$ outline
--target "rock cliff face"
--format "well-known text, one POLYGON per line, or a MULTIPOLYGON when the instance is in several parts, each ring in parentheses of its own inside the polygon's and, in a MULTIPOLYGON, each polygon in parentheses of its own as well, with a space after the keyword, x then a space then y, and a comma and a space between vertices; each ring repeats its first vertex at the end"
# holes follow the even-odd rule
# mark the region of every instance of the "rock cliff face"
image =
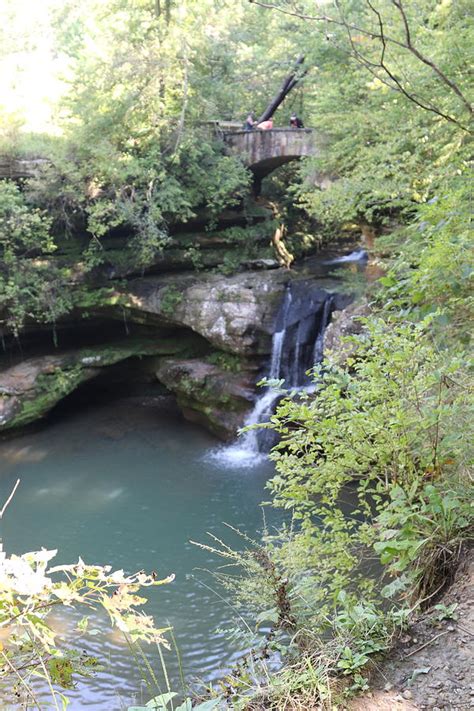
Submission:
MULTIPOLYGON (((78 388, 97 387, 128 391, 131 383, 141 384, 143 391, 151 382, 160 383, 174 396, 185 418, 201 424, 223 439, 231 439, 242 424, 255 398, 255 384, 266 372, 278 310, 289 280, 300 280, 305 301, 305 280, 315 281, 316 276, 311 267, 304 275, 279 268, 273 257, 271 239, 275 226, 272 211, 250 197, 238 207, 223 212, 218 219, 204 213, 185 224, 173 224, 169 245, 150 262, 144 274, 140 273, 132 252, 133 236, 119 229, 104 237, 100 263, 92 269, 84 264, 82 257, 91 237, 80 233, 71 238, 60 241, 51 261, 67 268, 74 293, 74 309, 55 324, 53 339, 49 325, 29 322, 21 335, 21 348, 11 333, 1 332, 6 350, 0 360, 0 432, 24 426, 44 416, 58 403, 78 388)), ((339 288, 332 282, 328 290, 339 288)))
POLYGON ((263 355, 269 353, 276 309, 290 277, 287 271, 276 270, 268 272, 245 272, 229 277, 221 275, 191 275, 156 277, 147 277, 131 282, 124 296, 129 319, 145 323, 155 323, 186 327, 205 338, 213 347, 242 355, 263 355))
MULTIPOLYGON (((202 274, 152 276, 136 280, 112 295, 108 291, 101 305, 98 297, 73 328, 76 340, 87 342, 93 335, 96 343, 55 349, 38 354, 31 348, 32 354, 8 366, 6 359, 0 373, 0 431, 26 425, 43 416, 61 400, 86 381, 97 378, 113 365, 134 358, 155 358, 155 377, 175 394, 185 417, 201 424, 223 439, 231 438, 242 423, 253 397, 256 376, 270 347, 274 316, 289 274, 275 270, 267 273, 251 272, 233 276, 202 274), (108 323, 123 321, 127 334, 119 341, 110 342, 108 323), (95 328, 88 327, 89 318, 94 318, 95 328)), ((59 342, 67 342, 67 323, 59 333, 59 342)))
POLYGON ((133 357, 145 357, 161 355, 182 354, 192 346, 192 341, 183 337, 179 339, 147 340, 140 339, 104 344, 97 346, 26 358, 14 365, 4 368, 0 374, 0 431, 8 430, 28 424, 42 417, 61 400, 83 383, 98 376, 103 371, 120 362, 133 357))
MULTIPOLYGON (((89 306, 78 313, 73 324, 58 325, 59 348, 45 348, 43 334, 40 349, 33 339, 23 356, 9 361, 7 356, 0 371, 0 432, 22 426, 42 417, 61 400, 87 381, 94 379, 99 382, 106 372, 120 363, 129 364, 122 371, 128 379, 133 370, 150 373, 173 394, 185 418, 203 425, 222 439, 232 439, 243 422, 255 396, 255 383, 264 372, 270 353, 277 312, 289 280, 300 281, 299 290, 303 299, 308 278, 286 270, 275 269, 268 271, 246 271, 229 276, 209 272, 154 275, 134 279, 125 284, 91 296, 89 306)), ((301 319, 307 312, 301 308, 301 319)))

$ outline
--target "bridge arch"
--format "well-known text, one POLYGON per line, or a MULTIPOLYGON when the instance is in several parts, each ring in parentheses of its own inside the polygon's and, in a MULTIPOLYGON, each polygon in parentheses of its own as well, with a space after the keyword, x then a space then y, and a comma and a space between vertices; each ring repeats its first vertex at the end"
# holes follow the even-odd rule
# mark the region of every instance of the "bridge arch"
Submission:
POLYGON ((303 157, 317 154, 317 149, 314 138, 314 133, 312 129, 275 128, 270 130, 238 131, 224 132, 224 140, 229 153, 239 157, 247 167, 251 169, 257 181, 261 180, 275 169, 286 163, 303 157))

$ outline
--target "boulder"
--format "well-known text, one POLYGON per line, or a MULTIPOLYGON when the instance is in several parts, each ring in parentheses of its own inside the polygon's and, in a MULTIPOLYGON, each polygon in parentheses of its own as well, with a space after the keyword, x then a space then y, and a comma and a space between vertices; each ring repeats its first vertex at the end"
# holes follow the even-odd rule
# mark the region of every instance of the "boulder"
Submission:
POLYGON ((170 390, 176 394, 178 404, 185 418, 201 425, 225 441, 234 439, 244 420, 254 396, 255 371, 251 364, 247 369, 241 369, 237 372, 230 372, 215 364, 198 359, 163 359, 156 372, 157 378, 170 390))

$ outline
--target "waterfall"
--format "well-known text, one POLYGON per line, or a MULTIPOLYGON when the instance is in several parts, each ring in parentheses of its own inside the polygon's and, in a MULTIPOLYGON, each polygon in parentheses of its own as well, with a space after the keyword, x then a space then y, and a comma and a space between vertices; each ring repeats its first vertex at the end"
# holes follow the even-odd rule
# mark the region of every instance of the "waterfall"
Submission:
POLYGON ((315 341, 313 356, 313 364, 320 363, 323 359, 323 353, 324 335, 326 328, 329 323, 333 306, 333 297, 329 295, 329 298, 324 302, 323 311, 318 334, 315 341))
MULTIPOLYGON (((323 358, 323 346, 324 332, 329 322, 334 305, 334 296, 314 284, 303 281, 293 281, 288 285, 278 312, 273 336, 270 361, 266 376, 270 380, 284 380, 286 387, 295 390, 307 389, 311 384, 311 378, 306 373, 323 358)), ((252 429, 242 434, 234 444, 214 451, 211 456, 217 463, 225 465, 252 466, 267 453, 276 442, 276 434, 270 429, 252 429)), ((244 427, 266 422, 270 419, 279 393, 270 387, 261 389, 253 408, 244 422, 244 427)))
POLYGON ((352 252, 344 256, 338 257, 324 261, 323 264, 330 265, 334 265, 346 263, 351 262, 366 262, 368 259, 368 254, 366 250, 360 249, 352 252))

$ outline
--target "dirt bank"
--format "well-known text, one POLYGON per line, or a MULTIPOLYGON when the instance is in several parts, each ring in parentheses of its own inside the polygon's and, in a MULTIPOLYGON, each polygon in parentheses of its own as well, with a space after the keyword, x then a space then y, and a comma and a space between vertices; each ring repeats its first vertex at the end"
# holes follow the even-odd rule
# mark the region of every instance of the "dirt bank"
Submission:
POLYGON ((402 638, 374 675, 372 679, 372 693, 358 699, 350 707, 351 711, 409 711, 413 710, 446 711, 466 711, 474 708, 474 585, 474 554, 472 550, 457 573, 454 583, 436 604, 424 613, 402 638))

